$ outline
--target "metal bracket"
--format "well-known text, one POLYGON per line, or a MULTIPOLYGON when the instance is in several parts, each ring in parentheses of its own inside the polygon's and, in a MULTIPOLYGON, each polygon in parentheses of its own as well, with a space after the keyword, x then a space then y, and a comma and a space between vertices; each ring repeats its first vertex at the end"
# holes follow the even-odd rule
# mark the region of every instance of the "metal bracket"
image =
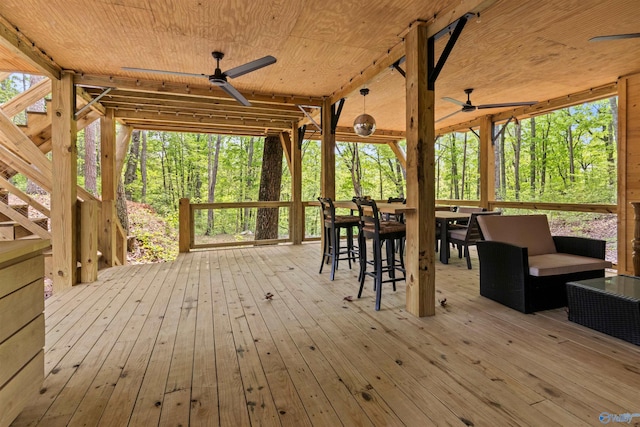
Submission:
POLYGON ((510 122, 515 118, 512 115, 502 127, 500 131, 492 138, 492 145, 495 145, 495 143, 500 136, 505 132, 506 128, 510 122))
POLYGON ((331 105, 331 134, 335 134, 338 122, 344 105, 345 99, 346 98, 341 98, 336 104, 331 105), (336 109, 336 105, 337 103, 337 112, 336 109))
POLYGON ((440 73, 456 43, 464 27, 469 19, 476 15, 472 13, 467 13, 450 24, 431 37, 429 38, 428 53, 428 74, 429 78, 428 85, 428 90, 434 90, 436 80, 440 73), (433 53, 435 42, 446 34, 450 34, 450 37, 438 60, 437 64, 434 67, 434 58, 433 53))
POLYGON ((406 56, 404 56, 398 60, 391 65, 390 68, 394 69, 399 72, 402 76, 406 78, 406 73, 401 67, 400 69, 400 64, 401 64, 406 61, 406 56))
POLYGON ((78 120, 81 115, 95 103, 99 101, 100 99, 106 95, 112 90, 115 88, 109 87, 108 87, 100 94, 95 98, 94 98, 88 103, 78 111, 74 114, 74 120, 78 120))
POLYGON ((480 136, 474 129, 470 128, 469 127, 469 131, 473 133, 478 139, 479 140, 481 139, 480 136))
POLYGON ((306 125, 304 125, 297 129, 298 133, 298 149, 301 149, 304 136, 306 132, 306 125))
POLYGON ((322 129, 321 127, 310 114, 306 111, 302 105, 297 105, 298 107, 311 122, 320 132, 322 129))

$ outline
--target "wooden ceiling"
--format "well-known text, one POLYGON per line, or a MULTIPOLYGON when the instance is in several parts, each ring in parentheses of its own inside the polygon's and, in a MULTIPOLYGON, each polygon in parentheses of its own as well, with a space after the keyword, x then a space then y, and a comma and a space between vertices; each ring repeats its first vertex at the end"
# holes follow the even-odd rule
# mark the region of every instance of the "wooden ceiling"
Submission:
MULTIPOLYGON (((363 98, 357 93, 364 83, 370 89, 365 110, 377 119, 380 140, 401 135, 405 127, 405 84, 401 73, 379 65, 403 50, 403 37, 414 22, 424 21, 440 27, 469 11, 482 9, 480 17, 468 21, 436 84, 436 119, 453 113, 460 107, 440 99, 445 96, 465 101, 464 88, 473 87, 472 101, 476 104, 548 100, 612 83, 620 76, 640 71, 640 39, 589 43, 592 36, 640 31, 637 23, 640 7, 638 0, 435 0, 378 0, 328 0, 313 3, 300 0, 231 0, 211 2, 199 0, 3 0, 0 4, 4 39, 16 37, 61 68, 77 72, 76 81, 95 97, 107 87, 115 88, 100 101, 117 109, 116 116, 138 128, 260 134, 290 129, 292 124, 317 111, 323 97, 347 97, 338 126, 346 140, 354 118, 363 112, 363 98), (223 50, 222 71, 269 54, 275 56, 278 63, 229 81, 254 104, 244 108, 202 78, 123 71, 122 66, 211 74, 216 64, 210 53, 214 50, 223 50)), ((0 43, 0 70, 35 71, 32 64, 15 55, 10 43, 0 43)), ((504 108, 457 114, 436 124, 440 128, 467 121, 481 114, 504 112, 504 108)), ((448 36, 435 43, 438 53, 444 48, 448 36)))

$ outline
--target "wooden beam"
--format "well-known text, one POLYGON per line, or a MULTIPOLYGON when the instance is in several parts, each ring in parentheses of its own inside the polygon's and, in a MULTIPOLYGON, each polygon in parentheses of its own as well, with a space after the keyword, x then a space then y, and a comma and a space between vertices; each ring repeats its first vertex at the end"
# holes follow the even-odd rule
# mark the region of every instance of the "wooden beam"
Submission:
POLYGON ((402 167, 406 172, 407 163, 406 154, 402 148, 397 141, 392 141, 394 142, 388 142, 389 146, 396 156, 396 157, 399 161, 402 167))
POLYGON ((47 217, 51 217, 50 210, 26 194, 16 187, 10 182, 4 178, 0 176, 0 187, 8 190, 15 196, 19 198, 26 203, 47 217))
MULTIPOLYGON (((131 90, 111 90, 100 102, 117 103, 127 101, 139 104, 152 105, 181 105, 187 108, 212 108, 224 111, 243 111, 247 113, 255 110, 256 111, 268 113, 274 111, 294 113, 300 116, 304 115, 297 106, 290 104, 283 104, 263 103, 254 101, 251 107, 246 107, 231 99, 226 99, 197 96, 187 96, 180 94, 176 94, 160 92, 142 92, 131 90)), ((104 90, 101 88, 93 88, 87 87, 85 91, 93 97, 97 96, 104 90)))
POLYGON ((45 54, 31 41, 18 31, 18 29, 12 25, 2 17, 0 15, 0 44, 6 48, 11 52, 26 60, 30 64, 40 71, 49 78, 59 80, 61 77, 61 68, 50 58, 45 54))
POLYGON ((493 114, 493 121, 496 123, 507 120, 511 117, 525 118, 534 116, 575 105, 617 95, 618 91, 617 86, 618 83, 612 83, 595 88, 540 102, 532 106, 519 108, 499 113, 493 114))
POLYGON ((435 173, 435 151, 434 147, 435 133, 434 121, 435 99, 434 91, 428 89, 427 56, 428 45, 427 41, 429 32, 426 25, 418 24, 409 31, 406 38, 406 61, 407 165, 407 206, 415 209, 406 213, 406 308, 408 312, 420 317, 435 314, 435 173))
POLYGON ((116 255, 116 228, 115 221, 119 221, 116 212, 116 195, 118 180, 116 173, 116 134, 114 113, 114 109, 107 109, 104 116, 101 119, 101 175, 102 183, 101 187, 102 203, 100 228, 99 237, 99 249, 102 253, 101 264, 110 268, 115 265, 116 255))
POLYGON ((279 135, 280 139, 286 159, 288 167, 289 167, 290 173, 293 173, 292 168, 292 140, 288 132, 281 132, 279 135))
MULTIPOLYGON (((348 83, 344 85, 338 90, 331 94, 331 103, 335 103, 340 99, 346 97, 374 78, 383 71, 387 70, 391 65, 406 55, 405 40, 397 44, 387 51, 386 54, 374 61, 357 75, 351 78, 348 83)), ((484 11, 493 4, 497 0, 461 0, 446 8, 442 11, 438 13, 436 18, 429 22, 429 27, 424 37, 427 38, 432 36, 466 13, 478 13, 484 11)), ((409 33, 416 25, 423 25, 425 24, 417 21, 409 25, 409 33)))
POLYGON ((51 235, 48 231, 41 227, 30 219, 6 204, 0 202, 0 212, 11 219, 11 220, 16 222, 29 231, 39 237, 43 239, 50 239, 51 235))
MULTIPOLYGON (((94 97, 87 92, 84 88, 77 86, 76 91, 77 97, 83 100, 82 104, 78 103, 78 107, 81 107, 93 101, 94 97)), ((105 106, 98 101, 91 104, 90 109, 99 113, 104 116, 105 112, 105 106)))
POLYGON ((329 98, 326 98, 322 110, 322 119, 321 166, 321 193, 323 197, 335 199, 335 136, 331 130, 331 126, 332 104, 329 98))
POLYGON ((91 283, 96 281, 98 276, 98 237, 99 205, 97 201, 89 200, 79 204, 80 212, 79 243, 80 241, 78 258, 81 264, 80 275, 80 282, 85 283, 91 283))
POLYGON ((119 119, 118 122, 125 123, 135 129, 142 130, 177 132, 208 133, 226 135, 257 136, 267 136, 271 135, 276 136, 280 134, 281 130, 275 129, 251 128, 241 128, 229 126, 211 125, 182 124, 172 123, 162 123, 158 122, 150 123, 142 121, 132 120, 123 120, 119 119))
POLYGON ((226 117, 223 115, 213 114, 191 114, 156 112, 118 110, 115 118, 127 120, 131 119, 138 120, 143 120, 147 122, 175 123, 186 124, 208 124, 215 125, 232 126, 240 128, 252 128, 273 129, 283 131, 291 129, 291 121, 260 119, 246 119, 226 117))
POLYGON ((640 74, 622 77, 618 83, 618 151, 617 155, 618 161, 618 212, 618 239, 618 274, 634 274, 632 254, 633 250, 632 242, 635 237, 635 231, 634 210, 631 203, 640 201, 640 183, 637 177, 640 170, 639 164, 640 154, 640 102, 640 74))
MULTIPOLYGON (((220 89, 212 85, 190 85, 152 80, 147 80, 121 77, 94 75, 76 75, 74 81, 77 85, 84 86, 113 87, 119 89, 132 90, 142 92, 158 92, 197 97, 204 97, 225 100, 230 100, 229 96, 220 89)), ((256 94, 241 92, 250 102, 258 102, 267 104, 304 105, 314 105, 318 106, 322 105, 322 99, 315 97, 293 96, 277 94, 256 94)))
POLYGON ((77 283, 77 248, 76 244, 77 234, 76 224, 77 200, 77 161, 76 130, 74 116, 74 92, 73 79, 71 73, 63 73, 62 78, 53 82, 52 91, 52 142, 53 146, 52 159, 52 166, 53 174, 51 198, 51 219, 52 239, 53 285, 54 293, 59 292, 77 283))
POLYGON ((121 179, 124 162, 126 155, 128 151, 131 137, 133 131, 133 127, 126 125, 122 125, 124 126, 120 126, 117 132, 116 143, 116 166, 115 179, 119 181, 121 179))
POLYGON ((22 131, 1 109, 0 112, 0 134, 4 134, 4 138, 0 138, 0 142, 6 145, 9 149, 13 150, 29 163, 33 164, 37 168, 46 175, 51 175, 52 167, 51 162, 38 148, 22 131))
POLYGON ((292 204, 290 216, 291 228, 291 238, 294 245, 302 244, 304 237, 304 232, 305 212, 302 203, 302 172, 301 149, 301 142, 299 138, 298 128, 292 128, 291 149, 291 164, 290 162, 291 178, 292 204))
POLYGON ((190 252, 191 244, 193 237, 191 234, 193 214, 190 207, 190 200, 187 198, 181 198, 179 201, 179 253, 186 253, 190 252))
POLYGON ((15 96, 11 99, 0 106, 2 110, 8 117, 12 117, 34 104, 37 101, 43 98, 51 92, 51 80, 47 78, 42 80, 23 92, 15 96))
POLYGON ((0 82, 2 82, 12 74, 12 72, 0 72, 0 82))
POLYGON ((482 116, 480 123, 480 163, 479 167, 480 177, 480 206, 486 209, 490 209, 490 203, 495 200, 495 154, 493 142, 493 124, 491 115, 482 116))

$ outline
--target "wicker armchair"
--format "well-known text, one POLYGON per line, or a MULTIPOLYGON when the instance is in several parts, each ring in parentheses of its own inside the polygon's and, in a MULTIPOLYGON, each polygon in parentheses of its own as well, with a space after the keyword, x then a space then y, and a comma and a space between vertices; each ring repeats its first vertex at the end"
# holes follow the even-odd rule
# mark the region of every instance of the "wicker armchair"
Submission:
POLYGON ((600 277, 604 277, 604 269, 611 267, 611 263, 605 260, 605 241, 578 237, 551 236, 546 215, 523 215, 519 216, 479 216, 478 221, 485 240, 476 243, 480 265, 480 294, 516 310, 526 313, 567 306, 566 282, 600 277))

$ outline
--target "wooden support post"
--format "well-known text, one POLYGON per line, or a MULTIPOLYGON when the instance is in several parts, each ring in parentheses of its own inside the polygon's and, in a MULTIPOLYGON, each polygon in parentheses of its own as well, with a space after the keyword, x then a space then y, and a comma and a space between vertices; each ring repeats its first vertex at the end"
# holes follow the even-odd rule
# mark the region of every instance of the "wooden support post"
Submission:
POLYGON ((481 208, 490 209, 490 203, 495 201, 495 155, 493 141, 493 127, 492 116, 487 115, 480 118, 480 198, 481 208))
POLYGON ((189 253, 194 238, 191 231, 193 227, 193 217, 190 206, 190 199, 186 198, 181 198, 179 201, 179 253, 189 253))
POLYGON ((427 57, 427 25, 419 24, 411 28, 406 37, 406 104, 407 124, 406 128, 407 144, 407 206, 416 209, 406 214, 406 279, 407 283, 406 298, 406 310, 417 317, 435 315, 435 178, 434 145, 435 137, 434 114, 434 91, 428 88, 427 57))
POLYGON ((301 142, 299 136, 298 129, 294 127, 292 130, 291 149, 291 160, 292 202, 291 215, 292 233, 291 237, 294 245, 298 245, 302 243, 304 236, 305 211, 302 202, 302 175, 301 152, 301 142))
POLYGON ((636 230, 636 222, 634 217, 633 202, 639 202, 640 182, 637 178, 640 168, 638 161, 640 154, 640 74, 635 74, 618 79, 618 151, 617 155, 618 163, 618 236, 617 240, 618 248, 618 274, 635 274, 634 269, 633 248, 636 230))
POLYGON ((53 269, 53 287, 54 293, 68 288, 77 283, 76 209, 77 197, 77 165, 76 124, 74 119, 75 97, 72 73, 63 73, 62 79, 52 81, 52 106, 53 110, 52 121, 52 170, 53 174, 51 200, 52 257, 53 269))
POLYGON ((99 210, 97 201, 87 200, 79 204, 79 216, 80 220, 79 229, 79 260, 81 265, 80 274, 80 282, 85 283, 90 283, 96 281, 98 277, 98 220, 99 210))
POLYGON ((330 99, 324 99, 322 110, 322 124, 321 171, 321 193, 323 197, 335 199, 335 135, 331 130, 332 106, 330 99))
POLYGON ((396 141, 391 141, 393 142, 388 142, 388 144, 391 149, 396 156, 405 172, 406 172, 407 162, 406 158, 406 154, 400 146, 398 142, 396 141))
POLYGON ((102 182, 101 187, 102 195, 101 226, 99 240, 99 248, 102 253, 101 265, 107 267, 111 267, 115 265, 116 255, 116 226, 114 221, 118 221, 116 207, 116 191, 117 187, 116 166, 116 160, 115 121, 113 109, 107 109, 105 116, 101 118, 101 176, 102 182))

